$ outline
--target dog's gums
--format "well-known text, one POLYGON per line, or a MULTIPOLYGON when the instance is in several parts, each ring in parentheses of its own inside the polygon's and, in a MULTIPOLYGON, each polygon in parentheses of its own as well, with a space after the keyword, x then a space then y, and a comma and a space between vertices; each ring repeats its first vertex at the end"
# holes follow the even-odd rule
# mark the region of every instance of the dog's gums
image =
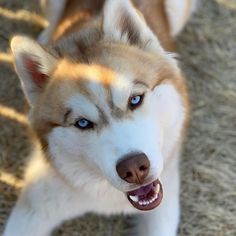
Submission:
POLYGON ((156 180, 150 184, 147 185, 139 188, 135 190, 128 192, 127 193, 128 200, 129 200, 134 207, 140 210, 145 211, 151 210, 155 208, 160 204, 163 197, 163 193, 162 186, 159 180, 156 180))

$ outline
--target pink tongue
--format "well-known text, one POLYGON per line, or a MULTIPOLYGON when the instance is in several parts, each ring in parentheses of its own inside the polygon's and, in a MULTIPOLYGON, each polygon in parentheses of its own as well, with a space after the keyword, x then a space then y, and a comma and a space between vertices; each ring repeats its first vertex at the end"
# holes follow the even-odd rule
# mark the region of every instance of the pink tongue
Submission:
POLYGON ((145 186, 144 186, 132 191, 131 191, 126 194, 133 196, 137 195, 139 196, 148 194, 151 190, 153 186, 153 183, 150 184, 145 186))

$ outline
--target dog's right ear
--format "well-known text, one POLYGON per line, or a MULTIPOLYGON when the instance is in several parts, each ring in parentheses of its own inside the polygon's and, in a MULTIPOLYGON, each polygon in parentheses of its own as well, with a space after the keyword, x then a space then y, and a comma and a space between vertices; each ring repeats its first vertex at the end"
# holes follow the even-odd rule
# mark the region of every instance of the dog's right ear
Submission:
POLYGON ((48 81, 57 63, 57 59, 49 53, 39 44, 35 41, 27 37, 21 36, 15 36, 11 41, 11 48, 15 61, 16 71, 21 81, 22 86, 25 94, 31 106, 34 106, 48 81))
POLYGON ((103 26, 102 24, 105 39, 113 41, 120 42, 137 46, 141 48, 150 52, 155 52, 159 53, 164 51, 161 46, 159 41, 157 38, 148 26, 144 18, 141 14, 133 5, 130 0, 106 0, 103 11, 103 26))

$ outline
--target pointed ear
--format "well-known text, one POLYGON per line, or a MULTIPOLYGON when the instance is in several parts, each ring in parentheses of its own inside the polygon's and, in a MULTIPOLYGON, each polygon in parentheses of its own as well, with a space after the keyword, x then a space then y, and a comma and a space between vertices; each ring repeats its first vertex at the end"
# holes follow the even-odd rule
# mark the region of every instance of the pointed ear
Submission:
POLYGON ((151 30, 147 25, 144 19, 138 11, 134 7, 129 0, 107 0, 103 12, 103 25, 104 37, 109 40, 132 44, 151 52, 158 52, 163 51, 158 40, 151 30))
POLYGON ((48 81, 51 74, 58 60, 50 54, 41 46, 35 41, 27 37, 19 36, 15 36, 11 41, 11 48, 15 61, 16 71, 21 81, 22 86, 25 94, 31 106, 34 106, 40 94, 43 90, 48 81))

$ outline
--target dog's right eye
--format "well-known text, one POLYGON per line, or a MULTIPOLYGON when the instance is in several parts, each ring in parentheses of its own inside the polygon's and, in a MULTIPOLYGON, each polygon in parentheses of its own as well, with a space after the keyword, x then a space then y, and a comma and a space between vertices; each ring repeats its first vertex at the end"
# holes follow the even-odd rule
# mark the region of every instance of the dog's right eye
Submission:
POLYGON ((140 106, 142 103, 144 96, 144 94, 140 95, 136 95, 132 97, 130 97, 128 105, 131 110, 133 110, 140 106))
POLYGON ((84 118, 83 118, 81 119, 80 119, 77 121, 76 122, 74 125, 75 127, 80 129, 83 130, 90 129, 94 128, 94 124, 90 121, 84 118))

